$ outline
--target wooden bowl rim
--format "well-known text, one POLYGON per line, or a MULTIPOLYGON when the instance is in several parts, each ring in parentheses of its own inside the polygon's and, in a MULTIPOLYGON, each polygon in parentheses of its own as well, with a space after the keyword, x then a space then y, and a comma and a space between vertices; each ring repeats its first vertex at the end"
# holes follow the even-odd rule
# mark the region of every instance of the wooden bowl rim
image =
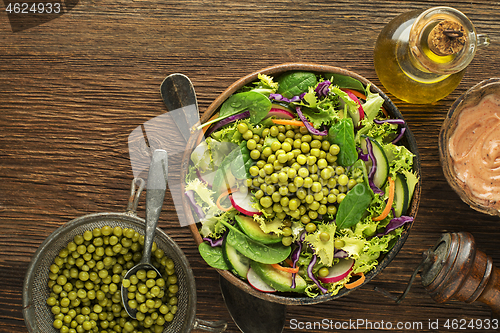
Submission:
MULTIPOLYGON (((420 158, 415 138, 406 123, 406 129, 403 139, 410 150, 415 154, 414 165, 419 181, 415 189, 408 215, 413 217, 414 221, 407 224, 401 236, 396 242, 390 251, 385 254, 374 270, 366 274, 365 281, 358 287, 351 289, 342 288, 336 295, 325 294, 313 298, 305 296, 283 296, 289 294, 279 293, 266 293, 258 291, 228 271, 216 269, 219 274, 234 285, 251 295, 267 301, 288 305, 308 305, 321 303, 342 297, 366 284, 387 266, 397 254, 409 236, 409 232, 415 221, 419 205, 421 191, 420 158)), ((398 109, 385 93, 370 81, 356 73, 339 67, 309 63, 283 63, 258 70, 239 79, 232 84, 217 97, 206 110, 201 118, 201 123, 208 121, 215 113, 222 103, 244 85, 256 80, 259 74, 273 75, 289 71, 311 71, 317 73, 329 73, 346 75, 359 80, 365 87, 370 83, 371 90, 377 92, 385 99, 384 106, 391 117, 404 119, 398 109)), ((192 136, 189 141, 184 155, 182 168, 185 173, 188 169, 190 152, 195 146, 198 136, 192 136)), ((189 228, 198 246, 203 241, 196 224, 190 224, 189 228)), ((187 200, 183 199, 186 217, 193 219, 191 209, 187 200)), ((180 176, 185 178, 186 173, 180 176)))

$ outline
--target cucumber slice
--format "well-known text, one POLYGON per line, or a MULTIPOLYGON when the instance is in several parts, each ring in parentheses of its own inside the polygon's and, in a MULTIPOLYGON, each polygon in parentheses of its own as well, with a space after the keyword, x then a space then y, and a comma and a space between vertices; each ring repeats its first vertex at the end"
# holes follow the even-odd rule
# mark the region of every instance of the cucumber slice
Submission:
POLYGON ((300 293, 304 292, 307 285, 306 281, 298 274, 295 275, 295 279, 296 287, 291 289, 292 279, 292 273, 290 273, 278 270, 272 267, 272 265, 264 264, 253 261, 251 261, 251 267, 260 278, 267 284, 273 288, 279 291, 286 292, 296 292, 300 293))
POLYGON ((260 242, 264 244, 271 244, 278 243, 282 241, 282 237, 272 233, 267 234, 263 232, 258 223, 252 217, 241 215, 236 215, 235 219, 237 223, 241 229, 247 236, 256 241, 260 242))
POLYGON ((242 279, 246 279, 247 274, 250 266, 250 260, 237 251, 234 247, 230 245, 225 241, 223 243, 222 250, 223 256, 231 271, 242 279))
POLYGON ((373 176, 373 181, 374 185, 381 189, 385 186, 389 173, 389 163, 386 155, 382 147, 375 139, 369 138, 372 144, 373 154, 377 163, 376 170, 373 176))
POLYGON ((408 208, 410 199, 409 191, 407 182, 406 177, 402 174, 398 173, 395 180, 395 192, 394 196, 395 210, 395 217, 399 217, 405 214, 408 208))

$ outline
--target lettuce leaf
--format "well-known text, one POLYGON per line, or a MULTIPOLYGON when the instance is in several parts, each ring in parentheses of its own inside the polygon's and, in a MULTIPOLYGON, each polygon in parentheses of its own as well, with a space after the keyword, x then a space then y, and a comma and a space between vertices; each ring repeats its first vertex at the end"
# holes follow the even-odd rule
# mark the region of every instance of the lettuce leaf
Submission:
POLYGON ((305 236, 305 242, 309 243, 313 248, 315 252, 318 257, 321 264, 328 266, 332 266, 333 262, 334 248, 334 235, 336 230, 336 226, 333 222, 329 224, 318 224, 317 229, 314 233, 310 233, 305 236), (330 239, 326 242, 320 239, 320 235, 323 231, 331 235, 330 239))
POLYGON ((365 113, 365 116, 369 122, 373 121, 378 114, 384 102, 384 99, 377 93, 372 93, 370 89, 370 84, 366 87, 365 92, 367 98, 365 102, 362 106, 365 113))
POLYGON ((282 220, 277 218, 276 218, 271 221, 265 219, 263 216, 255 215, 253 217, 256 222, 258 222, 262 231, 267 234, 270 233, 274 233, 280 236, 283 232, 281 228, 282 226, 282 220))
POLYGON ((397 173, 402 173, 405 171, 412 171, 413 161, 415 155, 404 146, 398 146, 391 143, 382 146, 384 150, 388 159, 390 168, 389 176, 395 179, 397 173))
POLYGON ((355 262, 353 269, 354 274, 363 272, 365 274, 374 268, 378 265, 378 259, 381 253, 387 252, 390 249, 392 240, 399 238, 402 232, 403 228, 399 228, 385 236, 381 237, 374 237, 369 240, 367 245, 363 252, 361 252, 358 258, 355 262))

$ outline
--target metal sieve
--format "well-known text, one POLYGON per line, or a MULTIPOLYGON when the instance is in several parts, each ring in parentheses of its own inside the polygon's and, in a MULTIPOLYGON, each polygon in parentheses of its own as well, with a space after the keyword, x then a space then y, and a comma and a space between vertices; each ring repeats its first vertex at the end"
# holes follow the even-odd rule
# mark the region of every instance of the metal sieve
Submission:
MULTIPOLYGON (((108 225, 112 227, 132 228, 140 234, 144 236, 145 226, 145 221, 136 215, 139 198, 145 183, 142 179, 136 179, 132 182, 130 198, 127 209, 124 213, 99 213, 86 215, 70 221, 57 229, 40 245, 31 261, 26 274, 23 287, 23 314, 29 333, 58 333, 59 331, 53 327, 53 315, 46 301, 50 293, 48 285, 49 277, 49 268, 60 251, 77 235, 81 235, 87 230, 91 230, 108 225), (136 183, 140 183, 137 190, 136 183)), ((166 255, 174 261, 176 273, 178 277, 178 310, 172 322, 166 324, 163 333, 170 333, 189 332, 194 329, 200 329, 211 332, 222 332, 227 328, 227 323, 223 321, 207 321, 196 318, 196 288, 194 276, 188 260, 177 244, 166 234, 157 227, 154 240, 158 247, 164 251, 166 255)))

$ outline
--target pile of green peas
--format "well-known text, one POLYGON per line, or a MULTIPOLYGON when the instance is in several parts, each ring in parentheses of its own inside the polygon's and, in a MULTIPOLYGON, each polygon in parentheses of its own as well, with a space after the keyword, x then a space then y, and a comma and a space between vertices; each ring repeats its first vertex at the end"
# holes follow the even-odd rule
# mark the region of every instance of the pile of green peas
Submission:
MULTIPOLYGON (((169 285, 168 292, 174 295, 178 293, 177 278, 175 275, 170 275, 166 281, 153 270, 140 270, 135 274, 130 276, 129 279, 123 279, 122 284, 127 290, 128 294, 128 305, 133 309, 137 309, 136 317, 139 322, 143 322, 146 328, 155 325, 163 326, 167 322, 173 320, 173 314, 171 310, 162 300, 164 296, 166 283, 169 285)), ((178 299, 174 296, 169 299, 169 305, 176 306, 178 299)))
MULTIPOLYGON (((163 282, 164 287, 158 294, 160 301, 139 316, 137 320, 130 318, 122 305, 121 292, 121 284, 126 272, 141 260, 144 242, 144 236, 130 228, 103 226, 77 235, 58 254, 49 268, 49 282, 50 294, 46 301, 54 316, 53 326, 62 333, 98 332, 103 333, 121 332, 134 333, 163 333, 165 323, 172 321, 177 310, 177 297, 178 287, 173 260, 167 257, 162 249, 157 248, 157 243, 153 243, 152 251, 153 255, 152 262, 165 278, 163 282)), ((163 283, 157 279, 154 283, 158 286, 163 283)))
POLYGON ((261 135, 255 134, 249 128, 247 124, 242 122, 237 125, 237 129, 242 135, 250 152, 250 157, 256 162, 249 168, 250 178, 246 180, 246 184, 254 193, 256 199, 270 218, 278 218, 283 220, 283 244, 287 246, 292 244, 291 229, 292 219, 300 221, 304 224, 307 232, 315 232, 317 219, 327 214, 334 216, 337 212, 338 204, 343 200, 347 192, 357 184, 363 181, 362 177, 358 179, 349 178, 344 167, 337 164, 337 157, 341 148, 336 144, 332 144, 323 136, 311 135, 306 127, 286 125, 271 126, 262 130, 261 135), (264 144, 269 136, 272 140, 270 145, 264 144))

